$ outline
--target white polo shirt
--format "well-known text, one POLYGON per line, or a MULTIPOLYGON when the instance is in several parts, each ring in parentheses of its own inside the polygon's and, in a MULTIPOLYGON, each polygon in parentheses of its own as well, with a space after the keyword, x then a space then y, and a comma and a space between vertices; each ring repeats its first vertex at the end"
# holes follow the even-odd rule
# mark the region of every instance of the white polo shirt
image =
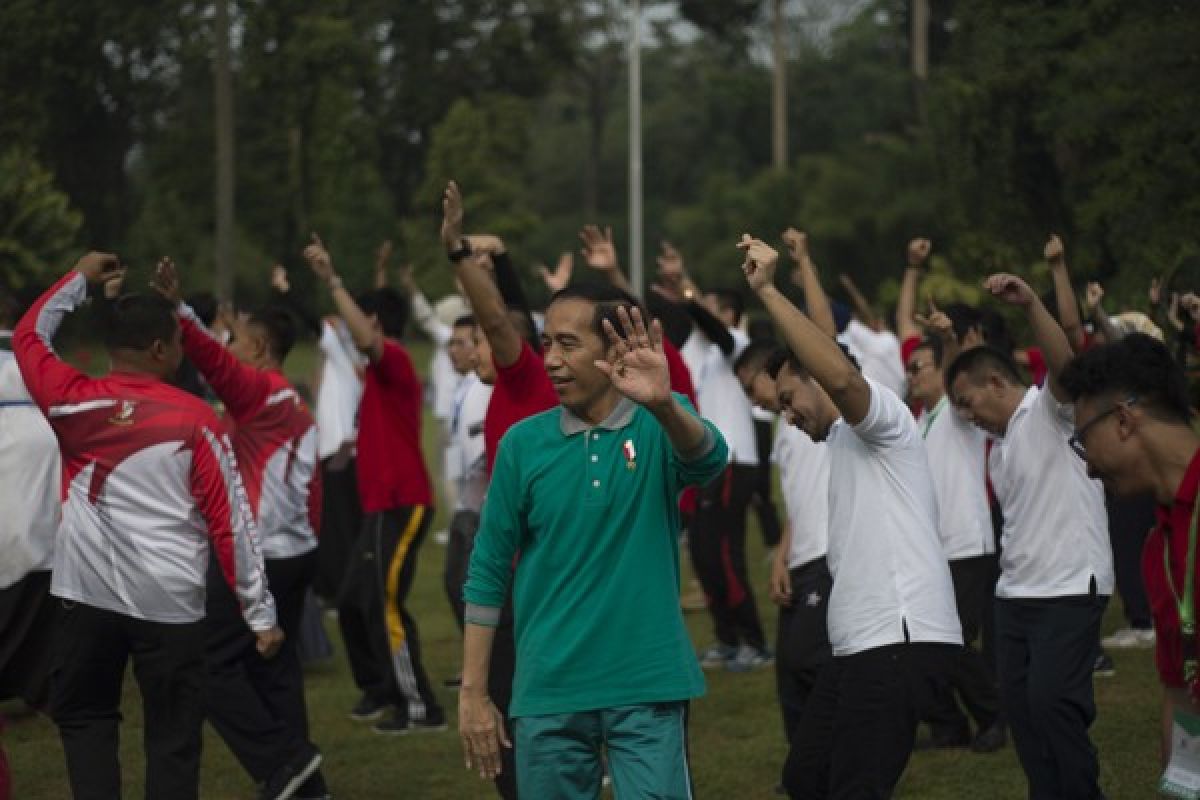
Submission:
POLYGON ((828 609, 828 628, 834 656, 846 656, 907 640, 913 642, 963 644, 950 573, 937 531, 937 509, 933 481, 923 441, 912 414, 895 393, 868 377, 871 393, 870 408, 865 418, 853 427, 840 418, 830 430, 829 546, 828 562, 834 581, 828 609))
POLYGON ((986 486, 987 470, 987 435, 976 426, 963 419, 950 404, 948 397, 944 396, 931 410, 924 410, 916 423, 924 437, 938 504, 938 527, 945 556, 952 561, 995 553, 995 541, 986 486))
POLYGON ((727 356, 697 329, 692 332, 681 350, 681 354, 691 373, 701 413, 721 431, 729 448, 731 463, 754 465, 759 463, 751 403, 735 374, 732 365, 749 343, 749 337, 740 329, 732 328, 730 332, 734 340, 734 350, 727 356))
POLYGON ((1044 598, 1089 595, 1093 578, 1099 595, 1111 595, 1115 583, 1102 486, 1087 476, 1085 463, 1070 448, 1068 440, 1073 431, 1074 406, 1059 403, 1050 391, 1031 387, 1008 423, 1006 433, 993 445, 989 465, 993 486, 1004 515, 1000 577, 995 594, 1001 598, 1044 598))
POLYGON ((348 330, 340 319, 324 319, 319 346, 324 358, 315 411, 318 435, 318 457, 323 460, 335 454, 347 443, 353 445, 357 435, 357 416, 363 390, 363 381, 358 372, 363 360, 353 343, 348 330))
POLYGON ((788 569, 794 569, 826 555, 828 545, 829 503, 829 449, 814 442, 801 430, 781 420, 776 431, 772 459, 779 467, 782 492, 791 533, 791 543, 787 563, 788 569))
POLYGON ((891 331, 877 332, 857 319, 852 318, 846 327, 842 337, 860 362, 863 375, 884 385, 899 397, 904 397, 906 393, 906 381, 900 341, 891 331))

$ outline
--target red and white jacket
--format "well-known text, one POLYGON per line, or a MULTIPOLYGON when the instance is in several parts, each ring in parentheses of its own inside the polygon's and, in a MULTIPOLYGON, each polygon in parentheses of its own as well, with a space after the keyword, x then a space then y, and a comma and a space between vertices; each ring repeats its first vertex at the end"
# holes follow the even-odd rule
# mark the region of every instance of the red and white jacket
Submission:
POLYGON ((264 558, 279 559, 299 556, 316 549, 320 520, 322 495, 318 465, 317 432, 312 414, 297 392, 280 371, 259 369, 242 363, 209 333, 187 304, 179 307, 184 349, 188 357, 226 407, 238 468, 258 525, 264 558))
POLYGON ((63 515, 55 551, 51 592, 56 596, 137 618, 162 623, 190 623, 203 619, 210 545, 224 577, 239 599, 247 625, 254 631, 268 630, 276 624, 274 600, 268 590, 253 517, 228 438, 214 412, 200 400, 149 375, 118 372, 93 380, 58 359, 50 344, 64 316, 83 302, 88 288, 84 277, 73 270, 45 293, 21 320, 14 332, 13 349, 29 393, 47 417, 58 440, 63 462, 63 515))

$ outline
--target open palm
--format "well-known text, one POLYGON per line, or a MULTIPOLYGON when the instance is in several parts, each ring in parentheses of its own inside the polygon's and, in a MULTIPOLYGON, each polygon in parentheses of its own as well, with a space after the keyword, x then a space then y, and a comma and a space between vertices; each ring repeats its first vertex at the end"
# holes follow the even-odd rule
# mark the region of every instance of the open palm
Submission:
POLYGON ((596 365, 609 376, 615 388, 622 394, 640 405, 651 407, 668 402, 671 396, 669 373, 663 349, 661 325, 655 320, 648 330, 639 309, 634 308, 631 313, 622 306, 617 313, 623 330, 619 332, 607 319, 604 323, 604 328, 611 345, 606 359, 597 361, 596 365))

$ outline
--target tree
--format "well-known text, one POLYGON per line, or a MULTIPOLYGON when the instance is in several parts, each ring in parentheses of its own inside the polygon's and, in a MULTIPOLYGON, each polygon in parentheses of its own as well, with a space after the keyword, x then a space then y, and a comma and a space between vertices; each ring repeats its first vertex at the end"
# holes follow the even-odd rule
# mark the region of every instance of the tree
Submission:
POLYGON ((37 163, 29 151, 21 148, 12 148, 0 155, 0 292, 7 294, 40 283, 45 283, 60 273, 69 263, 82 222, 82 215, 70 208, 67 196, 55 186, 53 175, 37 163))

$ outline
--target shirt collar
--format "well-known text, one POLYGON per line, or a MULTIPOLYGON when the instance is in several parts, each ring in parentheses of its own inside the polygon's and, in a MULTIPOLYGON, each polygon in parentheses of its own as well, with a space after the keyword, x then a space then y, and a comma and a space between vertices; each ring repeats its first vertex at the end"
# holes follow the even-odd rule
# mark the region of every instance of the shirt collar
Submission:
POLYGON ((595 427, 613 431, 626 427, 632 420, 637 405, 627 397, 622 397, 616 406, 606 419, 597 425, 593 426, 581 419, 563 406, 560 412, 560 429, 563 435, 568 437, 585 432, 595 427))
POLYGON ((1182 514, 1181 518, 1189 519, 1200 488, 1200 449, 1197 449, 1190 462, 1176 493, 1173 506, 1157 505, 1156 514, 1160 527, 1165 527, 1171 524, 1173 514, 1178 513, 1182 514))

